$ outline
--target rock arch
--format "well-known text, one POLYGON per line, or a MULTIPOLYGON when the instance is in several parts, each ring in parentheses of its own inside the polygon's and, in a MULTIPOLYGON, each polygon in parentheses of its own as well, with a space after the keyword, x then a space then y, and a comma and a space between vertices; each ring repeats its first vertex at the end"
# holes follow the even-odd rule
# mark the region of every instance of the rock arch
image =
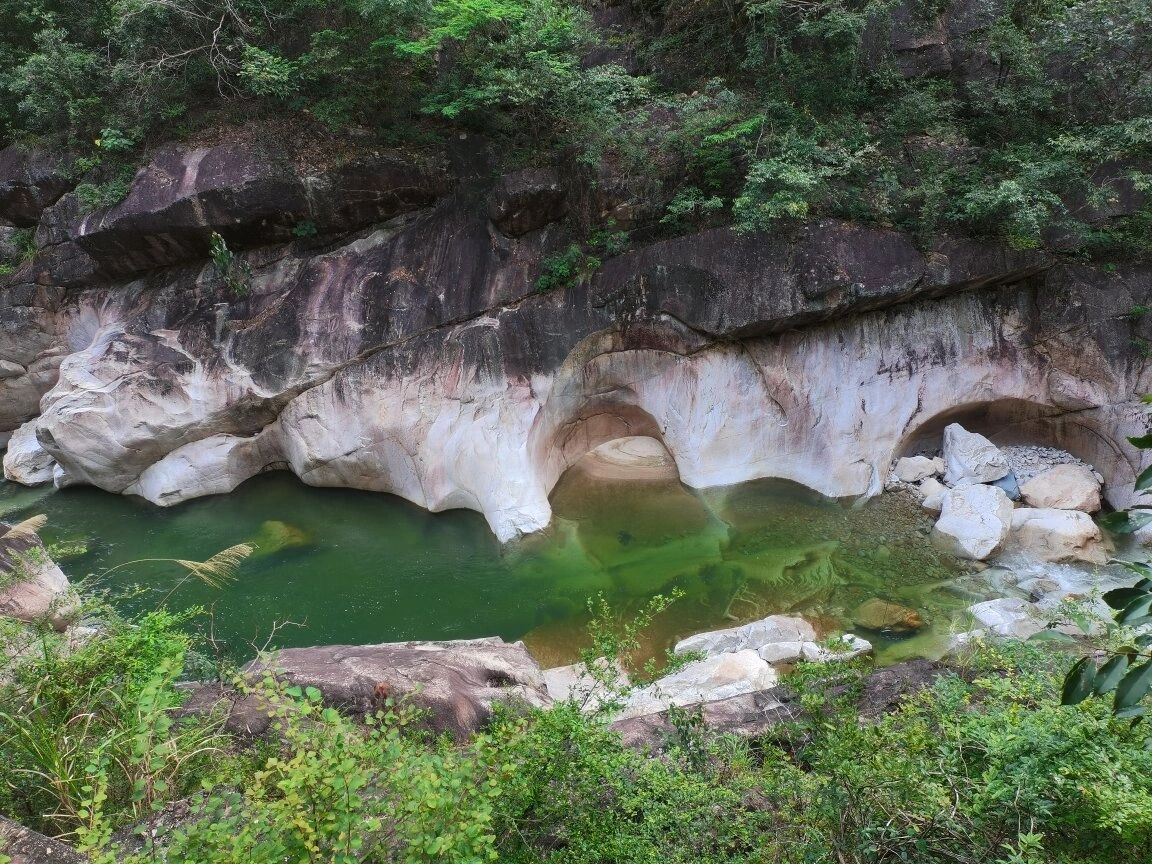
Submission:
POLYGON ((999 446, 1032 445, 1060 448, 1095 467, 1105 479, 1105 495, 1114 506, 1125 506, 1130 502, 1132 486, 1141 466, 1141 454, 1127 442, 1126 436, 1143 434, 1139 411, 1133 406, 1109 406, 1088 410, 1070 410, 1028 399, 1016 397, 1001 397, 955 405, 907 427, 894 456, 904 456, 939 449, 944 428, 951 423, 958 423, 968 430, 982 434, 999 446))

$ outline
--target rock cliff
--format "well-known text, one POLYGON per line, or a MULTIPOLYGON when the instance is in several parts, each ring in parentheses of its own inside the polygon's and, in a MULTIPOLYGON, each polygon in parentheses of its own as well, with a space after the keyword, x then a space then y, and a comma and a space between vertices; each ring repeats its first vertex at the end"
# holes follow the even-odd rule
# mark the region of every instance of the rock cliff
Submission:
POLYGON ((306 483, 392 492, 434 511, 462 507, 479 510, 502 541, 542 529, 550 522, 549 492, 565 469, 592 448, 620 436, 649 435, 665 443, 686 485, 704 487, 781 476, 837 497, 879 493, 894 456, 911 452, 956 420, 1000 443, 1041 443, 1067 449, 1103 472, 1108 499, 1122 506, 1143 458, 1124 438, 1146 431, 1137 396, 1152 387, 1143 351, 1143 322, 1126 313, 1152 296, 1152 267, 1132 265, 1104 269, 956 238, 939 238, 925 251, 899 231, 819 220, 773 234, 738 234, 723 228, 643 245, 608 259, 590 277, 544 292, 534 288, 544 262, 567 246, 565 178, 542 170, 495 181, 453 162, 385 156, 312 174, 227 145, 192 151, 161 149, 120 205, 80 216, 74 194, 17 198, 24 225, 39 208, 38 255, 0 286, 0 436, 25 427, 4 466, 12 479, 41 480, 52 462, 56 484, 87 483, 165 505, 227 491, 263 470, 290 469, 306 483), (226 240, 242 279, 228 278, 206 256, 213 231, 226 240))

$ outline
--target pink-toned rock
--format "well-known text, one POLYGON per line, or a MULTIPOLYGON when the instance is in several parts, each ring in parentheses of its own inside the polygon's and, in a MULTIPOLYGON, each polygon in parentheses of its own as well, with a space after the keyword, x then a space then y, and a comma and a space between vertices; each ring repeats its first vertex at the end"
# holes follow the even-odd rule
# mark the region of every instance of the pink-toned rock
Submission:
POLYGON ((1088 514, 1077 510, 1066 510, 1031 508, 1019 508, 1012 513, 1010 534, 1007 549, 1045 562, 1082 562, 1096 564, 1105 564, 1109 556, 1100 529, 1088 514))
POLYGON ((32 534, 11 532, 7 526, 0 522, 0 615, 31 623, 48 621, 56 630, 64 630, 68 623, 72 609, 68 599, 69 582, 64 574, 52 560, 40 539, 32 534))
POLYGON ((1035 476, 1021 486, 1021 493, 1025 502, 1032 508, 1070 510, 1094 513, 1101 508, 1101 485, 1091 469, 1084 465, 1076 464, 1061 464, 1053 467, 1035 476))

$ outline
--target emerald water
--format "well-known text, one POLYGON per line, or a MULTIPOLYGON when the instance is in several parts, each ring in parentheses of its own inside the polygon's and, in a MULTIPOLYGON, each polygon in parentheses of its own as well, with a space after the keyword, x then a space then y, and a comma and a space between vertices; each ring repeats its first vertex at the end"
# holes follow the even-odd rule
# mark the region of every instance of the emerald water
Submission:
POLYGON ((502 549, 479 514, 461 510, 434 515, 391 495, 311 487, 282 472, 257 477, 226 496, 198 499, 170 509, 84 487, 55 492, 0 483, 0 520, 45 513, 50 524, 42 533, 72 581, 89 577, 127 611, 200 605, 211 608, 214 633, 242 657, 264 642, 275 622, 296 622, 275 635, 278 646, 497 636, 525 640, 544 665, 572 662, 583 642, 587 599, 602 592, 621 613, 638 607, 647 597, 679 588, 686 595, 658 619, 648 637, 653 651, 682 636, 782 612, 804 612, 828 631, 850 626, 851 612, 861 601, 878 596, 915 608, 929 625, 911 639, 895 640, 857 629, 876 643, 881 661, 933 652, 967 600, 952 588, 957 566, 933 550, 925 537, 930 521, 910 502, 888 496, 856 509, 783 481, 759 481, 701 492, 687 489, 675 480, 604 480, 575 467, 567 473, 552 495, 555 517, 550 531, 502 549), (173 591, 183 572, 163 563, 137 563, 100 578, 109 569, 138 558, 202 559, 241 541, 258 546, 233 583, 217 590, 190 581, 173 591))

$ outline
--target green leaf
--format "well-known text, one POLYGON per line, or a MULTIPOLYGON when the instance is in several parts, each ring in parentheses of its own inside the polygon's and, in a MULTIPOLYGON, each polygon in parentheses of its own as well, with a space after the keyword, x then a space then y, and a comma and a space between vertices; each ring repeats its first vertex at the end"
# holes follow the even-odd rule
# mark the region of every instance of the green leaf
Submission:
POLYGON ((1118 624, 1136 626, 1133 622, 1148 615, 1152 610, 1152 594, 1145 593, 1141 596, 1129 602, 1117 616, 1116 620, 1118 624))
POLYGON ((1152 487, 1152 466, 1149 466, 1137 477, 1134 489, 1138 492, 1146 490, 1152 487))
POLYGON ((1102 599, 1107 603, 1109 607, 1119 610, 1123 609, 1136 599, 1142 597, 1148 596, 1148 592, 1135 587, 1130 587, 1126 588, 1120 588, 1109 591, 1102 595, 1102 599))
POLYGON ((1144 562, 1129 561, 1118 559, 1113 559, 1108 563, 1116 563, 1133 573, 1142 577, 1141 582, 1136 583, 1136 587, 1152 587, 1152 566, 1144 562))
POLYGON ((1127 440, 1134 446, 1141 449, 1152 449, 1152 434, 1149 434, 1135 437, 1129 436, 1127 440))
POLYGON ((1114 534, 1128 534, 1136 531, 1152 522, 1152 512, 1128 510, 1110 513, 1097 519, 1098 525, 1114 534))
POLYGON ((1152 660, 1131 669, 1124 677, 1117 687, 1114 705, 1114 710, 1118 712, 1136 705, 1152 686, 1152 660))
POLYGON ((1069 672, 1065 679, 1061 701, 1062 705, 1074 705, 1080 703, 1091 694, 1097 669, 1094 661, 1089 657, 1085 657, 1076 663, 1069 672))
POLYGON ((1031 642, 1054 642, 1066 644, 1074 644, 1077 640, 1071 635, 1054 630, 1045 629, 1038 632, 1029 637, 1026 641, 1031 642))
POLYGON ((1115 689, 1128 670, 1129 658, 1122 654, 1113 657, 1102 666, 1096 678, 1094 692, 1098 695, 1103 695, 1115 689))

